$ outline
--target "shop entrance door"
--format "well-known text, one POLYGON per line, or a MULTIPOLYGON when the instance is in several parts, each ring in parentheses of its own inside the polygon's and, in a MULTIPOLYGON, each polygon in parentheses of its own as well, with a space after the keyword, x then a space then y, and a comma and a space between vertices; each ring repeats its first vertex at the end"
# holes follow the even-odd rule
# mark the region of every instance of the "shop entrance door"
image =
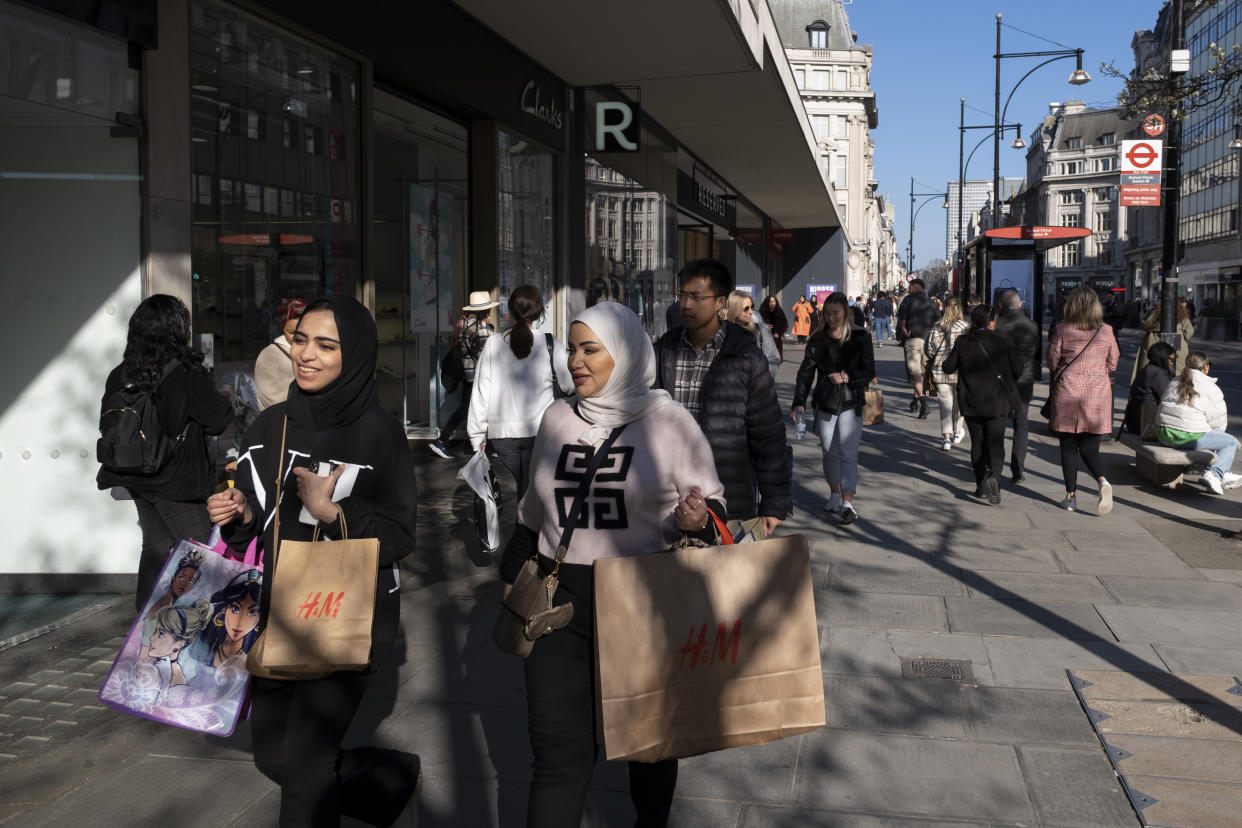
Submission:
POLYGON ((713 226, 709 224, 678 224, 677 266, 679 271, 688 262, 702 258, 710 258, 713 254, 713 226))

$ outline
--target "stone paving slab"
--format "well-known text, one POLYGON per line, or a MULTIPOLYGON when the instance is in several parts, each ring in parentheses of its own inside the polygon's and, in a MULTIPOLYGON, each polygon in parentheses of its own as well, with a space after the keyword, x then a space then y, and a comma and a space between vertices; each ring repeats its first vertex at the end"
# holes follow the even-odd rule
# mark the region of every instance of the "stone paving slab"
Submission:
POLYGON ((1070 691, 1030 690, 1011 688, 974 687, 962 689, 961 697, 972 736, 977 741, 1007 743, 1034 743, 1091 746, 1098 744, 1095 734, 1082 712, 1076 696, 1070 691))
POLYGON ((1101 606, 1097 608, 1117 638, 1123 641, 1181 644, 1191 643, 1202 646, 1235 647, 1242 639, 1242 613, 1225 611, 1174 609, 1151 607, 1101 606))
POLYGON ((1217 704, 1242 708, 1242 688, 1234 676, 1177 675, 1168 673, 1142 673, 1107 670, 1073 670, 1074 677, 1087 684, 1079 684, 1078 694, 1090 702, 1098 700, 1123 700, 1141 702, 1180 702, 1190 704, 1217 704))
POLYGON ((1126 777, 1132 789, 1155 800, 1155 803, 1143 809, 1143 817, 1149 825, 1193 826, 1197 828, 1236 828, 1242 802, 1242 787, 1140 776, 1126 777))
POLYGON ((1242 649, 1230 649, 1158 644, 1153 646, 1170 671, 1177 673, 1199 674, 1217 672, 1223 672, 1235 675, 1242 675, 1242 649))
POLYGON ((1197 609, 1209 607, 1216 610, 1232 610, 1242 612, 1242 587, 1234 584, 1119 576, 1099 576, 1102 583, 1120 604, 1129 605, 1174 608, 1197 609))
POLYGON ((1106 828, 1134 828, 1135 814, 1107 759, 1099 749, 1078 750, 1023 745, 1018 748, 1023 774, 1031 790, 1040 825, 1051 826, 1106 828))
POLYGON ((895 809, 907 816, 926 816, 944 819, 977 819, 1014 823, 1035 819, 1013 747, 905 736, 825 730, 804 734, 805 746, 794 785, 794 803, 814 809, 826 810, 841 809, 891 814, 895 809))
POLYGON ((1139 702, 1110 700, 1096 700, 1089 703, 1091 710, 1105 717, 1096 722, 1097 729, 1107 739, 1113 734, 1128 734, 1173 737, 1195 740, 1215 739, 1242 742, 1242 709, 1220 705, 1193 705, 1176 703, 1139 702))
POLYGON ((821 635, 821 670, 827 674, 902 676, 900 659, 889 640, 889 632, 885 629, 850 627, 825 627, 821 635))
POLYGON ((1177 579, 1198 581, 1203 580, 1197 571, 1172 554, 1133 554, 1125 552, 1086 552, 1067 550, 1059 550, 1054 554, 1066 573, 1097 575, 1117 575, 1152 578, 1177 579))
POLYGON ((926 549, 907 545, 891 546, 875 543, 865 543, 856 541, 837 543, 822 541, 811 542, 811 551, 813 559, 826 561, 830 563, 847 562, 876 567, 915 568, 926 566, 931 572, 931 555, 926 549))
POLYGON ((1242 584, 1242 568, 1238 569, 1207 569, 1201 568, 1197 571, 1209 581, 1236 584, 1242 584))
POLYGON ((1113 636, 1093 605, 1020 601, 998 601, 987 598, 947 598, 946 603, 951 631, 957 632, 1036 637, 1049 637, 1076 641, 1097 639, 1111 641, 1113 636))
POLYGON ((807 828, 811 826, 831 826, 835 828, 975 828, 991 824, 987 822, 970 822, 934 820, 888 815, 844 813, 838 809, 829 811, 749 805, 744 808, 737 828, 807 828))
POLYGON ((1048 601, 1067 603, 1114 603, 1113 599, 1095 576, 1084 575, 990 572, 966 572, 964 577, 971 596, 983 596, 997 600, 1048 601))
POLYGON ((1107 737, 1109 745, 1131 755, 1117 761, 1118 768, 1128 777, 1132 775, 1155 776, 1237 784, 1242 785, 1242 742, 1209 740, 1198 740, 1114 733, 1107 737))
POLYGON ((1146 532, 1140 531, 1119 532, 1095 529, 1081 529, 1069 526, 1063 526, 1063 535, 1070 545, 1079 552, 1101 552, 1117 550, 1125 550, 1125 554, 1141 555, 1148 554, 1171 554, 1171 550, 1146 532))
POLYGON ((1026 548, 1004 547, 976 547, 957 545, 947 549, 934 551, 935 563, 962 568, 964 577, 968 572, 995 571, 1046 573, 1059 573, 1063 571, 1051 548, 1035 547, 1026 548))
POLYGON ((866 676, 841 676, 831 675, 824 678, 824 690, 827 703, 827 727, 834 729, 926 736, 961 740, 968 738, 960 685, 952 682, 866 676))
POLYGON ((871 592, 904 593, 923 595, 962 596, 966 594, 966 589, 959 578, 944 574, 928 567, 918 568, 902 568, 883 566, 872 566, 850 562, 838 562, 830 566, 825 587, 833 591, 842 592, 871 592))
MULTIPOLYGON (((789 802, 799 755, 803 747, 803 736, 798 736, 760 745, 748 746, 679 760, 677 795, 702 800, 728 800, 748 802, 781 804, 789 802)), ((830 711, 836 704, 835 699, 829 706, 830 711)), ((625 763, 612 763, 620 768, 625 763)))
POLYGON ((831 626, 875 627, 889 629, 948 631, 946 612, 943 598, 927 596, 878 593, 857 594, 827 593, 821 592, 816 599, 817 615, 831 626))
POLYGON ((1070 689, 1065 670, 1069 668, 1087 668, 1150 671, 1163 669, 1163 665, 1153 648, 1147 643, 1113 643, 1101 641, 1069 641, 1056 639, 1025 638, 984 635, 983 641, 989 656, 997 686, 1043 689, 1070 689))

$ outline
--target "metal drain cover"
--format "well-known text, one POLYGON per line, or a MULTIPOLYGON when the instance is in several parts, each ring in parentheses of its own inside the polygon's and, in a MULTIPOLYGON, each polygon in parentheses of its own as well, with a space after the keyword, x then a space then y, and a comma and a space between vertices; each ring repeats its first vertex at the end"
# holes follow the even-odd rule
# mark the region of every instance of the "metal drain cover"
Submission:
POLYGON ((905 678, 942 680, 970 684, 974 683, 973 671, 970 662, 965 660, 937 659, 932 658, 902 658, 902 673, 905 678))

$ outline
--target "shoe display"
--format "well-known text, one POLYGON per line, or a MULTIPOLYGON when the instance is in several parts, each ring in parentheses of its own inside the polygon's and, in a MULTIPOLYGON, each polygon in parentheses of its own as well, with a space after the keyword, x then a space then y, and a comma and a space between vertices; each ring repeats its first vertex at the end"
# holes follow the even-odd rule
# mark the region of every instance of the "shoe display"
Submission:
POLYGON ((1077 511, 1076 497, 1068 497, 1057 504, 1058 507, 1067 511, 1073 512, 1077 511))
POLYGON ((952 447, 952 440, 947 438, 942 441, 942 445, 941 447, 943 451, 950 451, 952 447))
POLYGON ((964 439, 966 434, 964 428, 963 430, 959 430, 954 434, 953 441, 956 444, 960 444, 964 439))
POLYGON ((1207 488, 1217 495, 1223 495, 1223 481, 1220 475, 1210 469, 1203 474, 1202 479, 1207 488))
POLYGON ((985 486, 989 503, 993 505, 999 505, 1001 502, 1001 497, 999 483, 998 479, 994 476, 985 479, 985 486))
POLYGON ((841 525, 848 525, 853 523, 859 517, 851 502, 843 502, 840 514, 841 514, 840 521, 841 525))
POLYGON ((1097 515, 1106 515, 1112 510, 1113 504, 1111 484, 1107 481, 1102 481, 1099 485, 1099 489, 1097 511, 1097 515))
POLYGON ((454 455, 441 440, 437 439, 429 444, 429 447, 432 452, 444 459, 453 459, 454 455))
POLYGON ((825 512, 833 513, 837 513, 841 511, 843 501, 840 492, 832 493, 829 499, 825 504, 823 508, 825 512))

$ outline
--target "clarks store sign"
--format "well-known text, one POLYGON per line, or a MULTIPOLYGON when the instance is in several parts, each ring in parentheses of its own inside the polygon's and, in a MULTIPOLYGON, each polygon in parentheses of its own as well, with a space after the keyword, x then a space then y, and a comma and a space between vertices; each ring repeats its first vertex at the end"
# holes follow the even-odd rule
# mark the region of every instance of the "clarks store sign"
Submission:
POLYGON ((554 95, 550 95, 542 89, 536 81, 530 80, 524 86, 521 94, 520 105, 522 111, 557 130, 561 130, 564 125, 564 114, 560 103, 554 95))

